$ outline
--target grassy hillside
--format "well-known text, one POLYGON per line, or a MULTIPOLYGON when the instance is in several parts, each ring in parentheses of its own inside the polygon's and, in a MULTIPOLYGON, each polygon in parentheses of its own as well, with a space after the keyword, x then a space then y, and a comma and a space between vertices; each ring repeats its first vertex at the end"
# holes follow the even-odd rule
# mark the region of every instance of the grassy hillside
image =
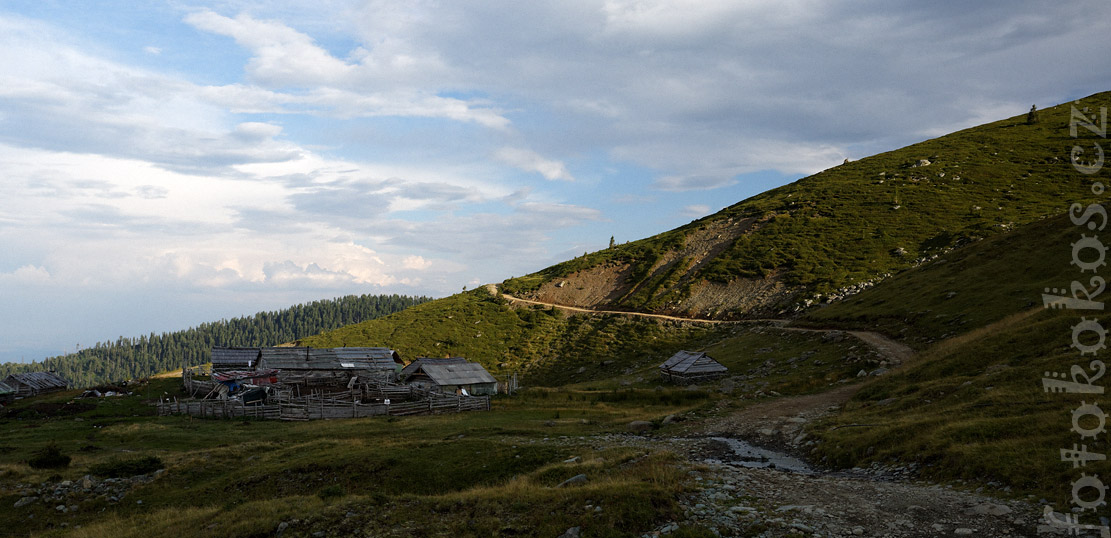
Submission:
MULTIPOLYGON (((1089 231, 1060 216, 957 250, 917 269, 899 275, 851 299, 811 313, 804 320, 817 324, 880 328, 922 349, 914 363, 902 371, 869 382, 841 413, 812 428, 823 441, 814 454, 834 466, 868 465, 873 462, 919 462, 927 476, 998 483, 1037 493, 1067 504, 1070 484, 1080 473, 1060 460, 1058 451, 1082 440, 1071 431, 1071 413, 1082 401, 1102 401, 1101 396, 1045 393, 1040 385, 1044 372, 1067 372, 1074 363, 1088 369, 1088 362, 1104 354, 1083 356, 1071 346, 1073 328, 1086 315, 1090 320, 1097 311, 1044 310, 1040 295, 1045 287, 1059 288, 1082 276, 1072 260, 1071 243, 1089 231)), ((1091 450, 1104 453, 1108 447, 1105 438, 1083 441, 1091 450)), ((1106 462, 1095 462, 1082 471, 1104 475, 1110 470, 1106 462)), ((1085 345, 1096 344, 1095 332, 1080 337, 1085 345)))
MULTIPOLYGON (((1072 102, 1041 110, 1039 123, 1027 125, 1024 114, 958 132, 857 161, 846 163, 743 201, 683 227, 645 239, 592 253, 504 283, 502 289, 511 294, 528 294, 551 282, 593 267, 629 264, 630 270, 618 287, 626 291, 608 306, 682 312, 680 302, 701 282, 729 282, 739 278, 759 279, 772 276, 804 294, 777 299, 789 303, 811 293, 823 293, 911 266, 914 260, 978 238, 987 237, 1064 210, 1071 195, 1087 192, 1088 178, 1076 172, 1068 161, 1068 150, 1074 142, 1068 127, 1072 102), (750 222, 746 231, 735 238, 718 235, 729 243, 709 259, 688 269, 682 259, 669 259, 667 253, 681 248, 696 232, 724 222, 750 222)), ((1111 106, 1111 93, 1100 93, 1082 100, 1079 106, 1111 106)))
POLYGON ((913 347, 924 349, 935 343, 996 322, 1016 313, 1042 308, 1041 294, 1044 288, 1063 288, 1076 279, 1088 280, 1071 263, 1071 244, 1089 230, 1073 226, 1065 214, 1015 229, 1012 233, 995 236, 946 254, 895 276, 860 294, 807 312, 795 324, 815 326, 833 326, 874 330, 890 335, 913 347))
POLYGON ((708 328, 682 323, 630 319, 620 316, 568 315, 557 309, 511 307, 502 299, 482 288, 422 304, 383 318, 354 325, 299 340, 297 344, 315 347, 386 346, 399 351, 403 358, 461 356, 481 363, 496 376, 516 372, 524 374, 527 384, 556 385, 618 375, 628 368, 659 363, 679 349, 696 346, 712 332, 708 328))

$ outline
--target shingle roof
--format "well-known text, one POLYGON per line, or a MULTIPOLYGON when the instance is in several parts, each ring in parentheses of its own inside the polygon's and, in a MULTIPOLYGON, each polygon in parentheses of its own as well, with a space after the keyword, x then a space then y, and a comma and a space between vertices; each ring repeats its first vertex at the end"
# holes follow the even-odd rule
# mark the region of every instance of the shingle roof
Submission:
POLYGON ((400 373, 400 377, 403 378, 416 372, 421 365, 430 364, 436 365, 451 364, 462 364, 468 361, 462 357, 438 358, 420 357, 415 360, 405 367, 400 373))
POLYGON ((236 368, 244 367, 249 368, 254 367, 260 356, 260 348, 235 348, 213 347, 211 354, 211 361, 214 368, 221 368, 225 367, 236 368))
POLYGON ((660 369, 668 372, 684 374, 696 374, 727 372, 727 368, 716 361, 703 352, 679 351, 660 366, 660 369))
POLYGON ((260 349, 260 367, 276 369, 303 369, 310 368, 308 365, 308 354, 309 348, 305 347, 269 347, 260 349))
POLYGON ((28 372, 30 373, 13 374, 9 375, 4 381, 8 385, 16 388, 13 383, 30 386, 34 391, 39 391, 56 388, 68 388, 69 382, 65 379, 52 372, 28 372))
POLYGON ((394 351, 387 348, 330 348, 316 349, 304 347, 261 348, 261 366, 265 368, 293 370, 342 370, 346 369, 365 370, 395 370, 402 362, 400 356, 394 351))
POLYGON ((418 370, 430 378, 438 385, 467 385, 489 383, 497 383, 496 379, 483 368, 479 363, 465 362, 460 364, 422 364, 418 370))

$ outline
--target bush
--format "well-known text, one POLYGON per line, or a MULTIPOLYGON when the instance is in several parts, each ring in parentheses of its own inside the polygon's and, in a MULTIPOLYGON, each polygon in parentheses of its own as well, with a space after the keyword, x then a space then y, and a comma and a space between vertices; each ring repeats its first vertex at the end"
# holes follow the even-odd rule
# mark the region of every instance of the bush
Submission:
POLYGON ((141 458, 129 460, 112 459, 106 462, 92 466, 90 470, 90 474, 105 478, 119 478, 148 474, 165 467, 160 458, 154 456, 150 456, 141 458))
POLYGON ((38 451, 33 457, 28 460, 28 465, 35 469, 51 469, 64 468, 69 466, 71 460, 70 456, 62 454, 59 448, 53 442, 51 444, 38 451))

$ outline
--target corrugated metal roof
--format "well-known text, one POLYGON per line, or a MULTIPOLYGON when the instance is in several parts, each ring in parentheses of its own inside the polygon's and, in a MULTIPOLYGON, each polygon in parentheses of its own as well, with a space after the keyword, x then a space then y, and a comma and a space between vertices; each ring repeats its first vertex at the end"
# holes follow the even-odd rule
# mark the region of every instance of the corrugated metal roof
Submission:
POLYGON ((261 352, 259 348, 236 348, 214 347, 211 353, 211 361, 214 367, 252 367, 257 363, 261 352))
POLYGON ((699 352, 679 351, 660 366, 660 369, 665 371, 682 374, 687 373, 708 373, 727 372, 728 369, 703 352, 699 352))
POLYGON ((13 388, 18 388, 16 384, 26 385, 37 391, 58 388, 68 388, 69 382, 65 379, 52 372, 28 372, 30 373, 13 374, 9 375, 3 382, 13 388))
POLYGON ((465 362, 460 364, 422 364, 417 371, 428 376, 438 385, 466 385, 490 383, 497 383, 496 379, 483 368, 479 363, 465 362))
POLYGON ((434 364, 438 365, 447 364, 462 364, 468 361, 462 357, 438 358, 420 357, 415 360, 408 365, 404 367, 399 376, 403 378, 416 372, 422 364, 434 364))

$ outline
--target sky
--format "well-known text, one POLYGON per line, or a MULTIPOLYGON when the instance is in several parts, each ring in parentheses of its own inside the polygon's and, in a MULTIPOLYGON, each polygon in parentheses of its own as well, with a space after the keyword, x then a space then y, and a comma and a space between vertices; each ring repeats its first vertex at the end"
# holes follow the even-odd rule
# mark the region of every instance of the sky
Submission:
POLYGON ((1052 3, 1028 1, 627 0, 489 1, 102 1, 4 0, 0 8, 0 361, 41 360, 101 341, 184 329, 202 323, 351 294, 443 295, 535 271, 565 259, 674 228, 751 196, 834 165, 1001 118, 1111 89, 1111 3, 1101 0, 1052 3))

